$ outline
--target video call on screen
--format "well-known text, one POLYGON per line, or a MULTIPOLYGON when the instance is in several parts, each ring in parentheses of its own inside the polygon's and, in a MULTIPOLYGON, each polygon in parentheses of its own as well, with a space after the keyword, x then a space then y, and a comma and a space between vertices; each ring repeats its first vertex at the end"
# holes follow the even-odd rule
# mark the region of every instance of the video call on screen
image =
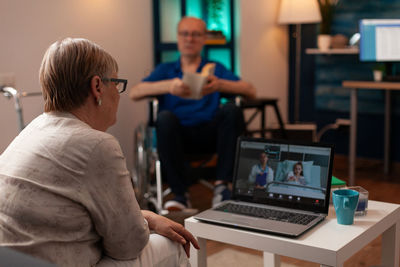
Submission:
POLYGON ((235 187, 236 194, 240 195, 279 201, 297 203, 304 203, 314 205, 324 205, 329 171, 331 148, 327 147, 320 147, 296 145, 250 142, 245 141, 241 143, 239 165, 237 171, 237 177, 235 187))

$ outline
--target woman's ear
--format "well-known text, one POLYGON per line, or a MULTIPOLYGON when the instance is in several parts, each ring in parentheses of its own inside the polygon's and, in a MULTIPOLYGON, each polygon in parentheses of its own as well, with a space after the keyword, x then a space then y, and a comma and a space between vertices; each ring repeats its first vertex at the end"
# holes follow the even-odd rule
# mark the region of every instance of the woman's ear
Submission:
POLYGON ((103 92, 103 83, 100 77, 96 75, 94 76, 93 76, 90 82, 91 92, 95 98, 96 99, 100 99, 103 92))

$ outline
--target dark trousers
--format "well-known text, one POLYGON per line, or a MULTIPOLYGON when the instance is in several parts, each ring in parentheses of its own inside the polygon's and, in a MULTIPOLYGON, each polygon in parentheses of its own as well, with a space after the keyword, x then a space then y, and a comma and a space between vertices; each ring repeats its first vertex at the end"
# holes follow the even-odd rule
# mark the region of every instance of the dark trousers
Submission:
POLYGON ((216 176, 217 180, 223 180, 227 182, 231 182, 233 177, 233 169, 237 138, 244 132, 244 120, 242 110, 230 102, 220 107, 212 121, 194 126, 185 126, 181 125, 177 117, 170 111, 161 111, 158 115, 156 124, 157 136, 157 147, 160 160, 163 177, 169 185, 173 193, 178 196, 183 196, 187 190, 188 180, 187 176, 189 171, 188 162, 185 162, 185 154, 217 153, 218 157, 216 172, 216 176))

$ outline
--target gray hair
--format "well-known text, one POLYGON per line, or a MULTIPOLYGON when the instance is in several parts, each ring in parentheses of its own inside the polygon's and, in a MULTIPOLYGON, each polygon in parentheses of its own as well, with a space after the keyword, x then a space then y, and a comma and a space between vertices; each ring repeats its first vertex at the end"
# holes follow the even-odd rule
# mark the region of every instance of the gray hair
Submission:
POLYGON ((86 39, 78 38, 66 38, 53 43, 47 50, 42 61, 39 73, 39 78, 45 103, 44 108, 45 112, 54 111, 70 111, 83 105, 88 97, 90 92, 90 83, 93 76, 97 75, 102 78, 109 76, 113 72, 118 72, 118 65, 114 58, 98 45, 86 39))

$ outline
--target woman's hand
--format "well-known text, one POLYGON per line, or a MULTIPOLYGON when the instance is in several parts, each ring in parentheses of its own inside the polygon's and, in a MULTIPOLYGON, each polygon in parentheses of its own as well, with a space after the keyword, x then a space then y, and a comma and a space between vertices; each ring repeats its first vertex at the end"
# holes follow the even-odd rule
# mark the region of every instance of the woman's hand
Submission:
POLYGON ((171 82, 169 89, 169 93, 180 97, 187 97, 191 95, 191 91, 189 87, 185 84, 184 84, 182 80, 178 78, 174 78, 171 82))
POLYGON ((207 95, 217 91, 220 89, 220 81, 217 77, 213 75, 209 75, 207 78, 207 82, 205 86, 203 86, 202 91, 202 96, 207 95))
POLYGON ((147 221, 149 226, 149 229, 174 241, 182 244, 187 256, 190 257, 190 242, 196 249, 200 248, 197 241, 191 233, 185 229, 182 225, 171 220, 167 218, 156 214, 150 211, 142 210, 142 214, 147 221))

